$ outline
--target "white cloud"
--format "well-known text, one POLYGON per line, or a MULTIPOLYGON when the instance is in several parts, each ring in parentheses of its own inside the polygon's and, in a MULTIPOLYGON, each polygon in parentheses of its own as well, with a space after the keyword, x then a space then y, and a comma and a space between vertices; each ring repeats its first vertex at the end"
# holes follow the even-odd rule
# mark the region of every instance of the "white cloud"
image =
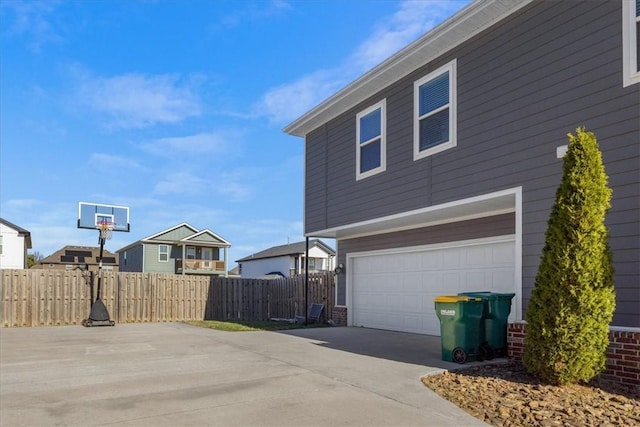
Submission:
POLYGON ((182 79, 176 75, 149 75, 132 73, 110 77, 94 77, 77 66, 74 71, 78 79, 78 95, 80 103, 106 116, 108 126, 120 128, 141 128, 164 123, 178 123, 189 117, 201 115, 201 102, 195 93, 194 80, 188 79, 182 79))
POLYGON ((165 179, 157 183, 154 189, 154 193, 161 195, 179 194, 184 195, 195 195, 202 194, 211 185, 208 181, 189 172, 177 172, 168 175, 165 179))
POLYGON ((456 10, 462 7, 469 0, 461 1, 444 0, 440 1, 420 1, 410 0, 401 3, 400 8, 390 19, 386 19, 375 27, 372 35, 360 45, 347 61, 360 73, 365 71, 382 62, 421 36, 440 22, 447 18, 456 10))
POLYGON ((102 153, 92 153, 89 159, 89 165, 96 169, 103 170, 111 170, 134 169, 140 169, 142 166, 136 161, 129 158, 102 153))
POLYGON ((291 9, 290 2, 283 0, 272 0, 253 3, 243 2, 245 3, 236 3, 244 6, 240 9, 236 10, 225 16, 220 22, 210 26, 210 31, 222 31, 238 27, 244 24, 271 18, 284 14, 291 9))
POLYGON ((168 175, 154 186, 154 194, 163 195, 182 195, 195 196, 202 195, 217 196, 226 202, 238 202, 248 200, 252 194, 252 188, 242 182, 248 176, 239 171, 231 172, 219 172, 197 175, 191 171, 180 171, 168 175))
MULTIPOLYGON (((6 215, 7 213, 20 212, 21 209, 36 209, 45 205, 45 202, 35 199, 12 199, 3 204, 3 215, 6 215)), ((4 218, 9 221, 12 222, 9 218, 4 218)))
POLYGON ((360 75, 386 59, 419 37, 466 4, 470 0, 456 1, 445 0, 433 1, 410 0, 401 3, 399 10, 392 16, 380 21, 381 23, 375 26, 372 35, 357 47, 353 53, 342 63, 333 68, 313 72, 294 81, 269 90, 256 105, 257 110, 274 122, 281 123, 293 120, 312 108, 360 75))
POLYGON ((214 159, 217 156, 227 155, 231 154, 233 148, 238 148, 238 141, 242 139, 242 132, 234 130, 228 130, 229 131, 211 132, 179 137, 173 137, 161 138, 141 145, 142 149, 149 153, 159 156, 172 158, 185 157, 198 157, 207 156, 214 159))
POLYGON ((59 2, 55 1, 5 1, 0 4, 3 10, 3 24, 10 35, 17 36, 26 36, 28 40, 28 45, 31 50, 37 53, 41 51, 43 45, 50 43, 59 43, 64 41, 63 30, 62 26, 56 24, 52 16, 59 2), (14 16, 9 16, 5 13, 12 10, 14 16))
POLYGON ((247 177, 242 172, 233 172, 223 173, 221 176, 220 182, 216 187, 216 192, 222 195, 226 201, 235 202, 246 201, 252 196, 252 188, 247 185, 242 183, 242 179, 247 177))
POLYGON ((301 78, 294 82, 282 85, 268 91, 262 98, 255 108, 263 114, 268 116, 272 122, 282 122, 292 120, 311 108, 332 93, 336 91, 346 83, 346 79, 339 69, 333 70, 320 70, 301 78))

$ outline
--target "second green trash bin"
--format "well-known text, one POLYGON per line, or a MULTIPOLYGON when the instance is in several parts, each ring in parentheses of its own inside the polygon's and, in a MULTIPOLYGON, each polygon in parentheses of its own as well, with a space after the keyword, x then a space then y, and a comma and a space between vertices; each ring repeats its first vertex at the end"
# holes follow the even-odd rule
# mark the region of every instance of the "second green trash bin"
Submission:
POLYGON ((479 297, 459 296, 439 296, 435 298, 435 309, 441 325, 442 360, 464 363, 468 360, 476 360, 480 344, 480 340, 483 336, 482 329, 483 299, 479 297))
POLYGON ((488 344, 489 350, 483 347, 483 351, 490 351, 485 355, 480 355, 489 360, 495 356, 505 356, 507 352, 507 329, 508 319, 511 309, 511 303, 515 293, 497 293, 486 291, 479 292, 465 292, 458 295, 482 298, 484 305, 482 319, 484 334, 484 341, 488 344))

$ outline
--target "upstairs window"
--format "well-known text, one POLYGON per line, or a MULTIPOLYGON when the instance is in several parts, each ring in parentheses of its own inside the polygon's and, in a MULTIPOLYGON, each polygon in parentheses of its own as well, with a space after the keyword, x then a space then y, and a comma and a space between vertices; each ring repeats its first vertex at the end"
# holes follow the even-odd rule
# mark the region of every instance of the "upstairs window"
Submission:
POLYGON ((414 83, 414 161, 456 146, 456 60, 432 72, 414 83))
POLYGON ((357 170, 356 179, 359 180, 386 170, 386 100, 384 100, 361 112, 357 116, 357 129, 356 133, 357 139, 357 170))
POLYGON ((169 246, 167 245, 159 245, 159 262, 168 262, 169 258, 169 246))
POLYGON ((623 0, 623 86, 628 86, 640 82, 640 0, 623 0))

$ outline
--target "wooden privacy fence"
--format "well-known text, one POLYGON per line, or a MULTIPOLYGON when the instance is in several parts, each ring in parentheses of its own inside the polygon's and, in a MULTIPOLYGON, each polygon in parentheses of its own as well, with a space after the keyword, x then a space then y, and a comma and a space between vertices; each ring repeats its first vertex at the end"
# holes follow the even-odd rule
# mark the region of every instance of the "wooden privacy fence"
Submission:
MULTIPOLYGON (((117 323, 160 322, 195 320, 225 320, 262 321, 274 318, 292 318, 305 315, 305 276, 272 280, 247 279, 149 273, 125 273, 103 272, 101 283, 101 299, 109 312, 111 320, 117 323)), ((92 298, 91 278, 79 271, 43 270, 0 270, 0 318, 2 327, 70 325, 79 324, 89 316, 92 298)), ((335 281, 332 273, 309 274, 309 283, 307 304, 320 303, 326 305, 320 321, 329 321, 335 298, 335 281)), ((98 279, 93 277, 93 299, 96 291, 98 279)))

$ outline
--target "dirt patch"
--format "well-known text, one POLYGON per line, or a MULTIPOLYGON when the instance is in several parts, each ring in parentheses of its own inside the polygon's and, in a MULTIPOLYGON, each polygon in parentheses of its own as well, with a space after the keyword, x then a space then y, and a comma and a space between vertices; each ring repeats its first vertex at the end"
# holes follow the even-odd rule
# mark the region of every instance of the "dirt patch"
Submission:
POLYGON ((504 364, 486 365, 462 369, 424 377, 422 380, 425 385, 475 417, 493 426, 640 426, 640 387, 625 386, 595 381, 585 385, 553 386, 542 384, 533 376, 527 373, 520 363, 511 362, 504 364))

